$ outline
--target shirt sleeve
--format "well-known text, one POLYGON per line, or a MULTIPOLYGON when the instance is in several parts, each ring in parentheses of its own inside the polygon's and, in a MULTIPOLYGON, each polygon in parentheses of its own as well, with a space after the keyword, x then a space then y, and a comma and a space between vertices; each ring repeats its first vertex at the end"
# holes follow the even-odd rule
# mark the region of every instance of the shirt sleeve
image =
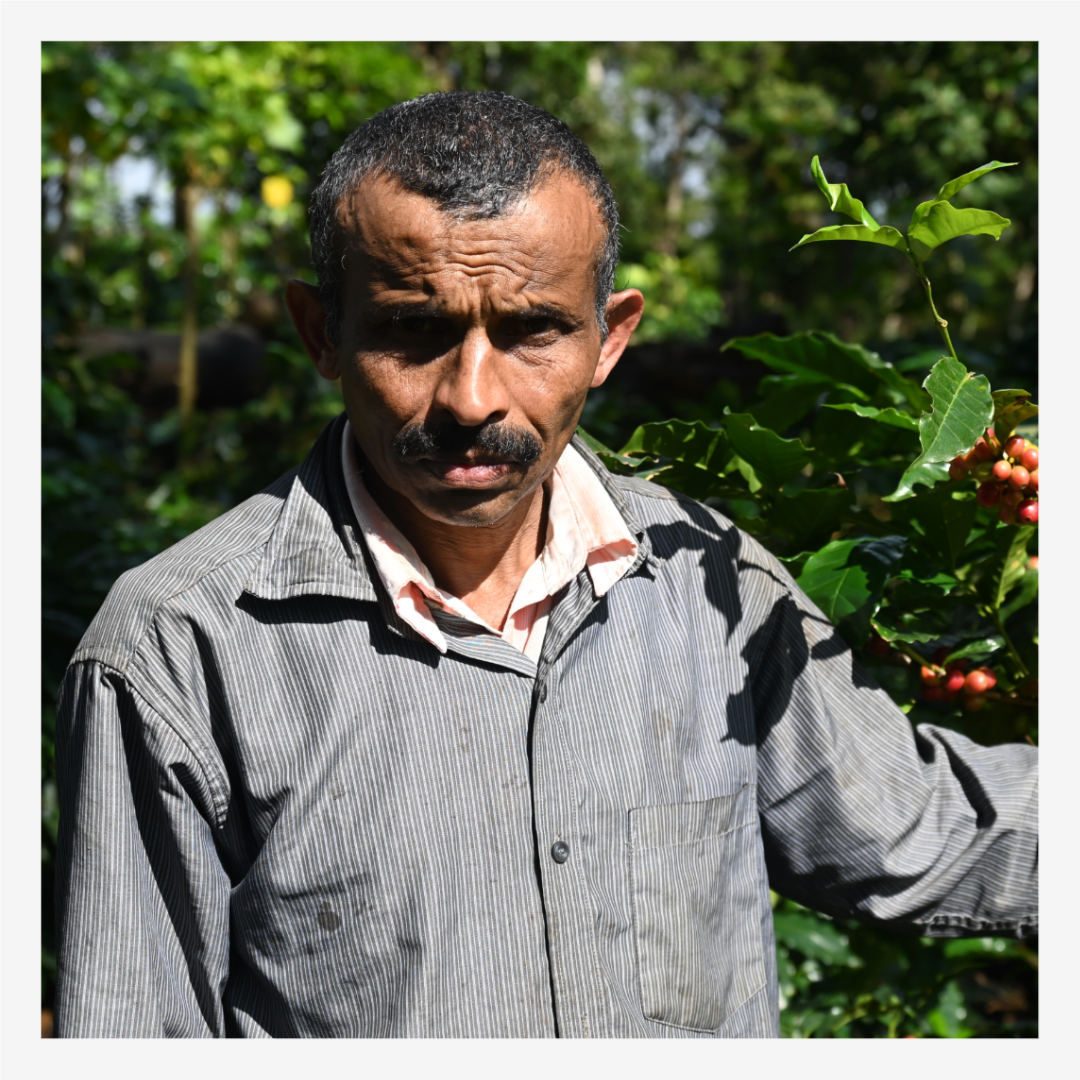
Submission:
POLYGON ((57 1034, 62 1037, 209 1037, 224 1035, 222 998, 228 973, 230 883, 218 857, 214 839, 220 806, 198 760, 167 722, 114 670, 95 661, 72 664, 62 687, 57 723, 57 769, 60 812, 57 885, 58 977, 56 1006, 57 1034))
POLYGON ((901 931, 929 936, 1030 935, 1037 932, 1038 790, 1036 748, 1019 743, 986 748, 951 730, 930 725, 914 726, 868 675, 832 625, 793 584, 776 601, 749 646, 759 766, 759 804, 770 883, 778 892, 830 915, 853 917, 901 931))

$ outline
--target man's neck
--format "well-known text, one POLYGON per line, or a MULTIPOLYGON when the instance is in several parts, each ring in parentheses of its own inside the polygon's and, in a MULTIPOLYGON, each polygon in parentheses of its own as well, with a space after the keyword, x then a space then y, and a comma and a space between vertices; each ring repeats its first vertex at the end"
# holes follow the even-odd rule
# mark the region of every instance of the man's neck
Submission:
POLYGON ((365 470, 364 480, 369 492, 390 520, 412 544, 439 588, 463 601, 492 627, 501 630, 523 577, 543 550, 547 529, 547 495, 543 484, 525 497, 500 521, 484 526, 456 526, 433 520, 422 513, 408 500, 386 485, 373 469, 365 470))

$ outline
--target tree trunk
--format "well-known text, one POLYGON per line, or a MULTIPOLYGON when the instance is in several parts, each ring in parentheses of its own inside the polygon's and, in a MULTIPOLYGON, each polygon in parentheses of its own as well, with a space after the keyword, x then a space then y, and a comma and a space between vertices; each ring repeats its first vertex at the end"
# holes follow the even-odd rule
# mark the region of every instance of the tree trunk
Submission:
POLYGON ((178 395, 182 426, 187 427, 193 415, 198 392, 197 353, 198 313, 198 284, 199 262, 198 241, 195 223, 195 207, 199 193, 190 179, 185 181, 179 193, 187 249, 183 276, 184 284, 184 303, 182 320, 178 378, 178 395))

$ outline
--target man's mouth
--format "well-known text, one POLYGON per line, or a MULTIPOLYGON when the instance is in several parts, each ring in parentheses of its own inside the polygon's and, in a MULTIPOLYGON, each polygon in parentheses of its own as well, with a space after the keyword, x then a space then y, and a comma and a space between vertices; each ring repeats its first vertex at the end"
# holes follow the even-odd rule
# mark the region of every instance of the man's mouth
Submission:
POLYGON ((419 463, 444 483, 452 486, 467 487, 482 487, 490 485, 504 478, 512 471, 521 467, 517 462, 501 460, 479 459, 472 460, 459 458, 447 460, 428 458, 423 458, 419 463))

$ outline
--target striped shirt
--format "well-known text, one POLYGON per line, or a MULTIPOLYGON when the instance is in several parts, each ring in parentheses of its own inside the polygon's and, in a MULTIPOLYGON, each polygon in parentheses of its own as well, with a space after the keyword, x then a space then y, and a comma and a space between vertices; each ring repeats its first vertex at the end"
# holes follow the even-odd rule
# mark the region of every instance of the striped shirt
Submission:
POLYGON ((351 505, 341 464, 342 416, 329 427, 298 470, 117 581, 74 656, 62 687, 56 734, 59 790, 57 1031, 61 1036, 624 1037, 757 1037, 778 1035, 778 986, 768 886, 822 911, 926 935, 1032 934, 1037 916, 1037 751, 1021 744, 985 748, 935 725, 913 728, 773 557, 714 511, 648 482, 611 476, 580 442, 574 448, 604 487, 638 545, 632 566, 601 596, 584 568, 557 594, 538 660, 449 611, 431 611, 447 643, 444 653, 400 617, 374 569, 351 505))
POLYGON ((390 521, 367 490, 362 478, 350 424, 346 421, 342 441, 342 465, 351 505, 373 564, 398 616, 443 653, 447 652, 446 639, 430 611, 432 605, 477 625, 480 632, 496 634, 536 662, 540 654, 554 595, 587 567, 595 594, 601 597, 633 565, 638 546, 600 480, 570 445, 545 483, 547 498, 547 525, 544 549, 525 574, 510 605, 502 632, 491 626, 461 599, 439 588, 412 545, 390 521))

